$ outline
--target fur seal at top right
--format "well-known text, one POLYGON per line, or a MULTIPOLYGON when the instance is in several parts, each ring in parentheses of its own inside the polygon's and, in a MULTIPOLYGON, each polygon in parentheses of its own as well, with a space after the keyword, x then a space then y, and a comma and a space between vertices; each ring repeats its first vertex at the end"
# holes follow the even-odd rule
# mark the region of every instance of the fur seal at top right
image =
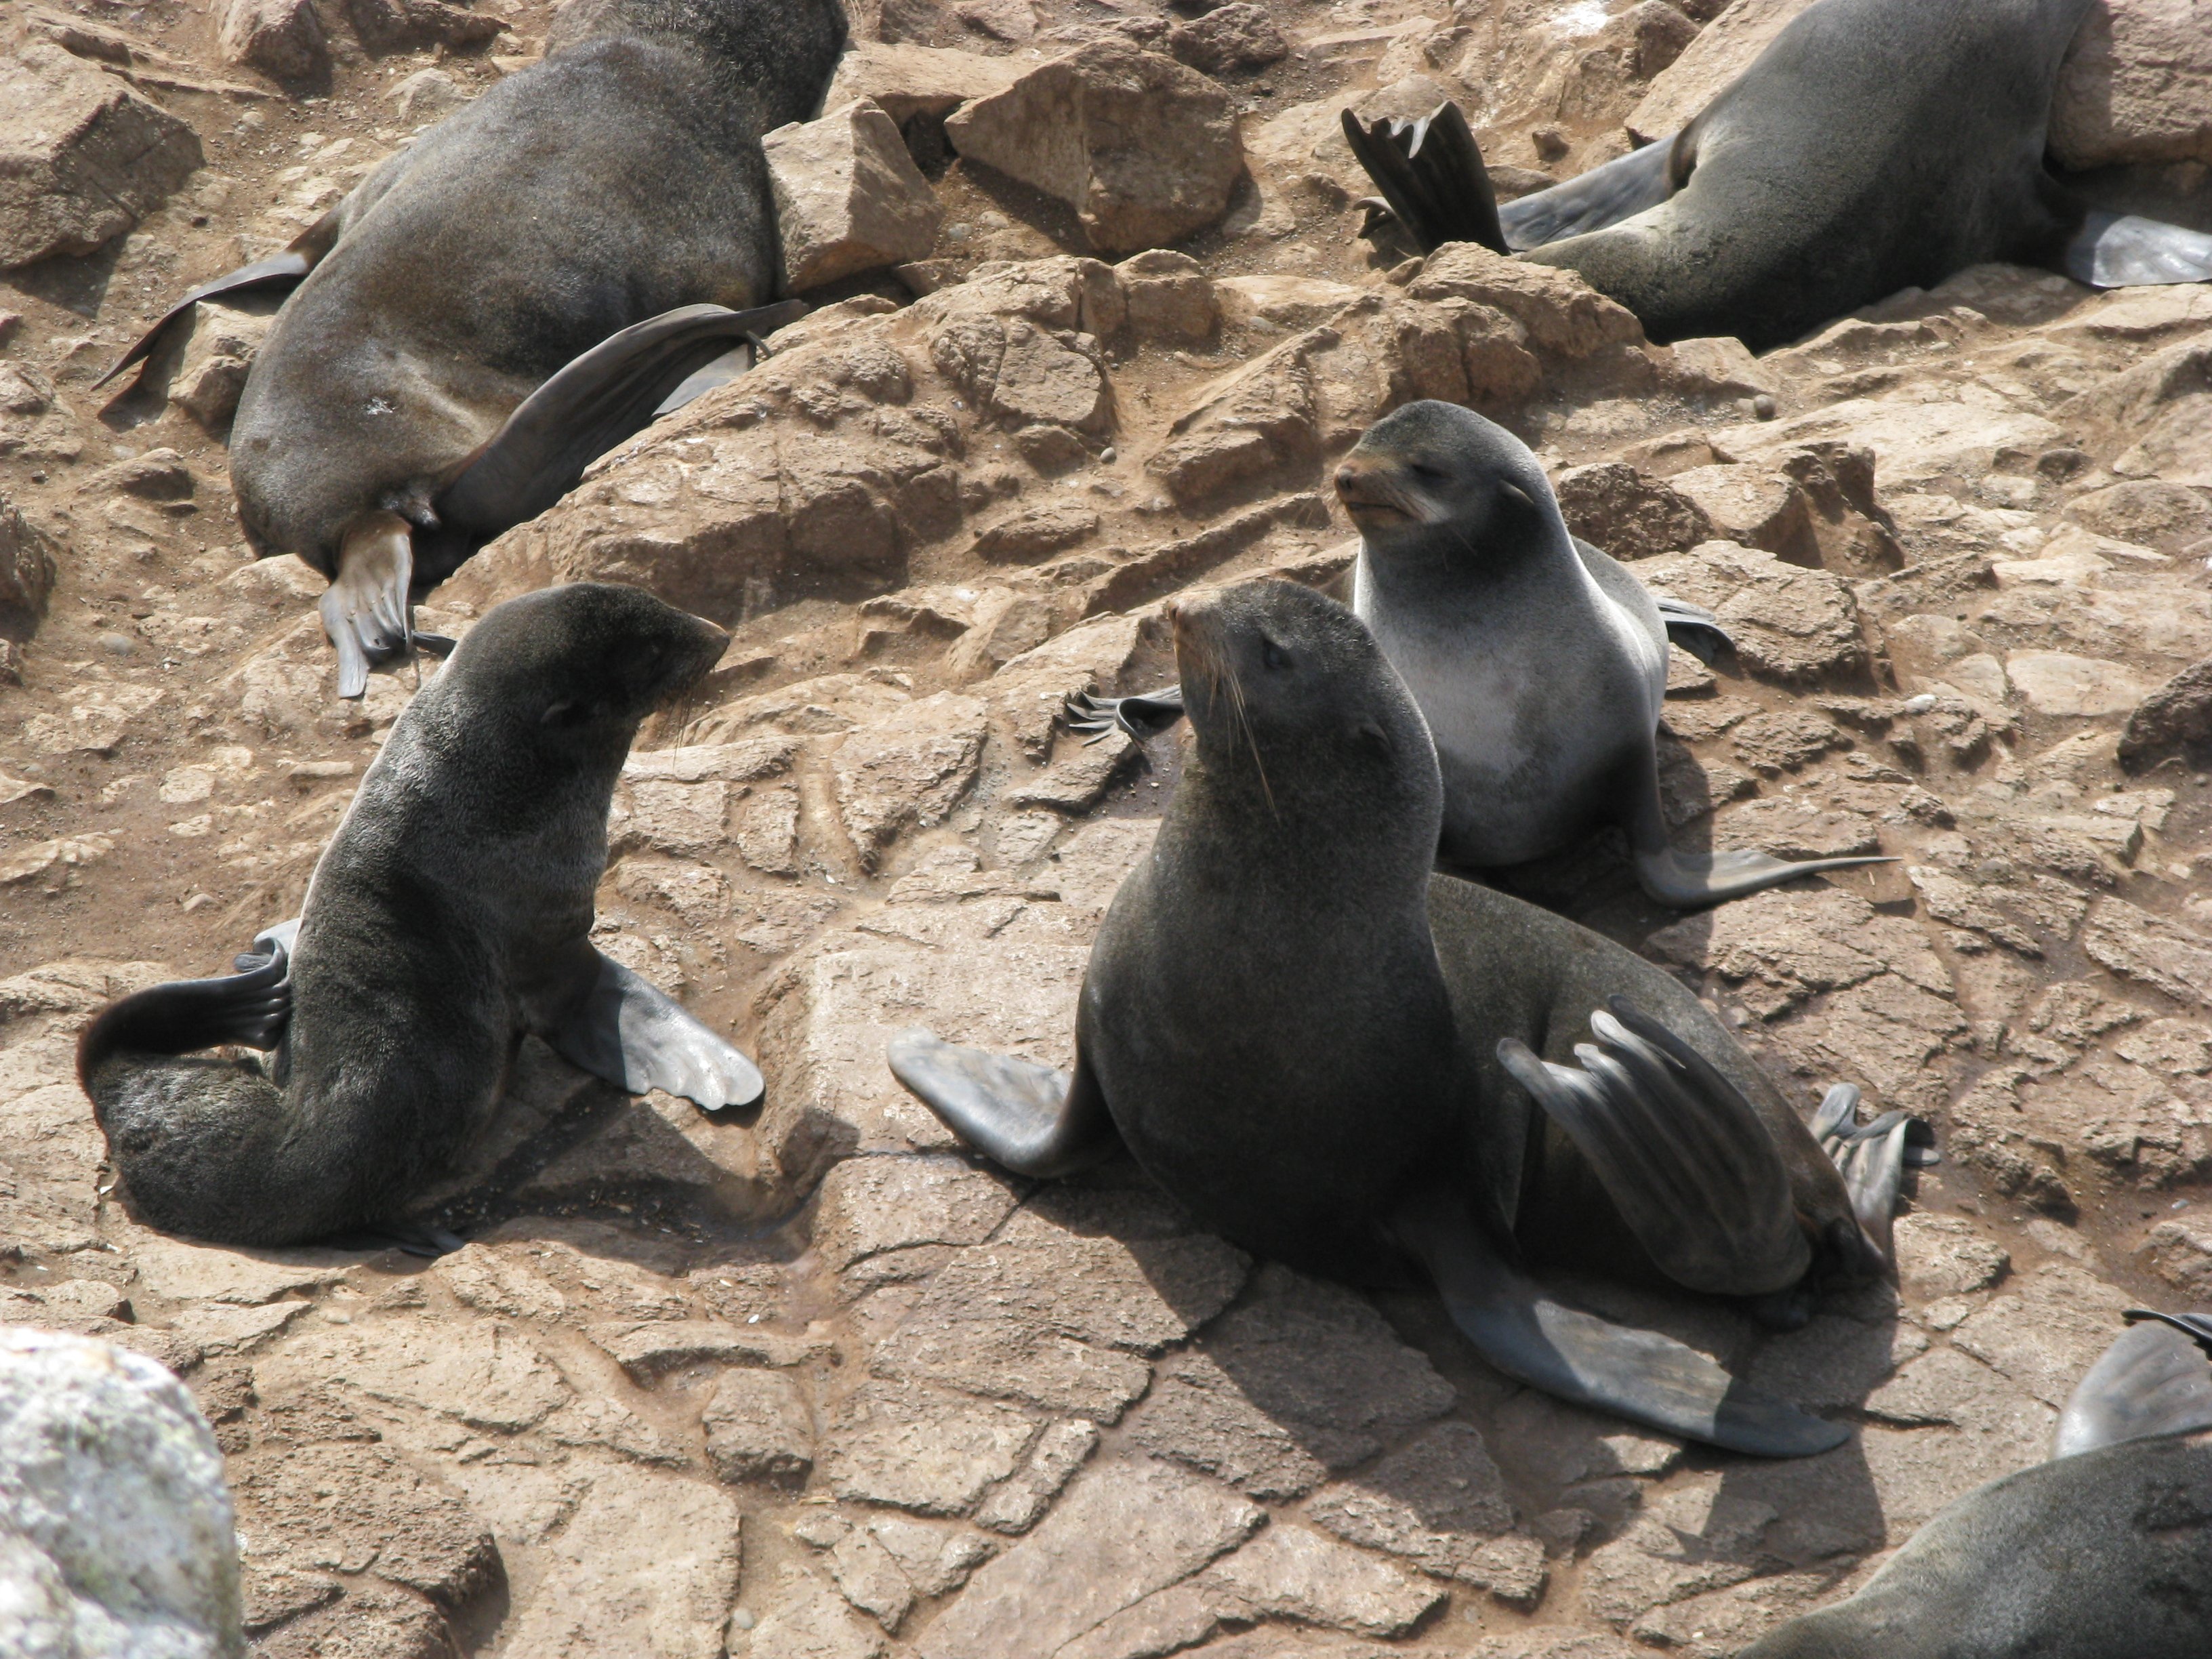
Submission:
POLYGON ((1347 136, 1399 218, 1425 248, 1458 239, 1571 270, 1635 313, 1653 341, 1734 334, 1755 350, 1770 349, 1906 287, 1932 288, 1960 270, 1986 261, 2045 265, 2098 288, 2191 282, 2212 278, 2212 237, 2142 217, 2099 211, 2051 172, 2045 156, 2060 65, 2093 0, 1815 0, 1682 131, 1573 179, 1496 209, 1466 123, 1449 107, 1419 123, 1362 124, 1346 112, 1347 136))

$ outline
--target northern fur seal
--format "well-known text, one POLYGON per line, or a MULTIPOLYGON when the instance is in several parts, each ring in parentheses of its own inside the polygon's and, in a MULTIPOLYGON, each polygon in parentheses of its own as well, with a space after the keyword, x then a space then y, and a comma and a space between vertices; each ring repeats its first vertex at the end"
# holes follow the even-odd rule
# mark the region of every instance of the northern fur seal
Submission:
POLYGON ((641 720, 708 671, 727 641, 721 629, 632 588, 582 583, 526 594, 489 612, 399 718, 312 876, 301 919, 263 936, 236 976, 160 986, 112 1003, 88 1026, 78 1045, 78 1073, 139 1218, 161 1229, 223 1242, 276 1245, 391 1222, 486 1117, 524 1034, 536 1034, 578 1066, 635 1092, 660 1087, 710 1108, 758 1099, 762 1082, 750 1060, 653 987, 589 943, 611 791, 641 720), (276 1050, 272 1067, 186 1054, 230 1042, 276 1050))
POLYGON ((722 359, 721 380, 750 362, 743 342, 804 312, 797 302, 767 307, 778 279, 777 236, 760 134, 814 113, 847 36, 837 0, 574 0, 562 10, 544 61, 501 82, 386 162, 286 252, 194 291, 113 372, 150 351, 155 334, 199 296, 296 283, 250 370, 231 431, 233 479, 244 529, 258 554, 295 553, 333 581, 321 611, 340 657, 340 695, 360 695, 371 659, 408 648, 410 604, 492 537, 550 506, 592 459, 644 426, 673 395, 704 390, 703 367, 722 359))
POLYGON ((1854 1596, 1781 1626, 1743 1650, 1739 1659, 2197 1659, 2212 1651, 2212 1319, 2162 1315, 2122 1336, 2082 1380, 2063 1413, 2053 1460, 1978 1488, 1930 1520, 1854 1596))
POLYGON ((1312 1271, 1382 1279, 1423 1266, 1461 1328, 1492 1364, 1547 1391, 1696 1439, 1765 1455, 1806 1455, 1840 1443, 1848 1431, 1739 1384, 1711 1360, 1663 1336, 1613 1325, 1553 1301, 1509 1261, 1561 1213, 1606 1265, 1717 1294, 1781 1300, 1820 1279, 1881 1272, 1910 1124, 1897 1114, 1862 1128, 1850 1122, 1857 1090, 1839 1085, 1809 1130, 1706 1008, 1668 975, 1571 921, 1430 870, 1444 793, 1421 713, 1366 629, 1334 600, 1291 584, 1261 581, 1171 611, 1195 743, 1150 855, 1121 884, 1093 947, 1079 1000, 1073 1076, 905 1031, 889 1050, 893 1073, 963 1138, 1018 1174, 1064 1175, 1122 1145, 1195 1216, 1245 1246, 1312 1271))
POLYGON ((1344 121, 1348 139, 1398 217, 1424 249, 1464 240, 1572 270, 1634 313, 1654 341, 1730 334, 1764 351, 1908 286, 1932 288, 1960 270, 1990 260, 2047 265, 2096 287, 2195 282, 2212 276, 2212 237, 2158 222, 2094 210, 2047 170, 2044 151, 2060 65, 2091 0, 1816 0, 1780 32, 1753 64, 1680 132, 1567 182, 1497 208, 1465 118, 1449 105, 1419 123, 1344 121))
MULTIPOLYGON (((1639 884, 1653 900, 1678 908, 1718 903, 1814 872, 1885 860, 1859 856, 1790 863, 1755 851, 1687 855, 1673 848, 1659 794, 1656 733, 1662 710, 1670 632, 1705 650, 1719 631, 1709 612, 1651 594, 1626 567, 1570 534, 1542 468, 1524 444, 1495 423, 1458 405, 1425 400, 1403 406, 1370 428, 1335 473, 1336 489, 1362 535, 1351 601, 1419 704, 1437 747, 1446 790, 1439 866, 1467 873, 1519 864, 1570 848, 1607 823, 1626 830, 1639 884)), ((1072 725, 1094 731, 1114 720, 1141 737, 1171 719, 1181 706, 1174 688, 1134 700, 1073 699, 1072 725)))

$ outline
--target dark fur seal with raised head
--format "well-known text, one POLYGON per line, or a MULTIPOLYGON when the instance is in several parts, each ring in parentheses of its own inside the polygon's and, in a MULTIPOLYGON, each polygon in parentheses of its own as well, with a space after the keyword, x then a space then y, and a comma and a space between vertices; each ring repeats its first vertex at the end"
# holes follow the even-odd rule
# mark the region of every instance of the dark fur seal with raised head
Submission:
POLYGON ((1312 1271, 1380 1279, 1424 1267, 1462 1330, 1498 1368, 1553 1393, 1701 1441, 1768 1455, 1807 1455, 1839 1443, 1849 1431, 1741 1385, 1706 1357, 1657 1334, 1620 1328, 1553 1301, 1511 1262, 1547 1231, 1570 1231, 1605 1269, 1777 1305, 1819 1279, 1882 1272, 1910 1125, 1899 1115, 1854 1126, 1855 1088, 1838 1085, 1809 1128, 1698 1000, 1663 971, 1565 918, 1431 871, 1444 791, 1421 713, 1366 629, 1342 606, 1304 587, 1262 581, 1172 608, 1177 653, 1195 740, 1152 852, 1120 888, 1094 945, 1080 995, 1073 1076, 906 1031, 890 1045, 894 1073, 964 1139, 1019 1174, 1063 1175, 1126 1145, 1146 1171, 1202 1221, 1249 1248, 1312 1271))
POLYGON ((2081 1382, 2061 1418, 2053 1460, 1981 1486, 1929 1520, 1855 1595, 1779 1627, 1741 1652, 1740 1659, 2197 1659, 2212 1653, 2212 1317, 2130 1313, 2142 1322, 2117 1340, 2081 1382))
MULTIPOLYGON (((1607 824, 1625 830, 1640 884, 1652 899, 1677 908, 1718 903, 1813 873, 1885 860, 1868 856, 1790 862, 1753 851, 1687 854, 1673 848, 1661 801, 1656 745, 1671 634, 1704 652, 1724 638, 1709 612, 1649 592, 1629 568, 1570 534, 1542 467, 1521 441, 1475 412, 1453 404, 1427 400, 1405 405, 1370 428, 1335 472, 1337 491, 1363 536, 1350 600, 1421 708, 1442 764, 1445 796, 1439 866, 1467 873, 1509 866, 1568 849, 1607 824)), ((1180 694, 1172 688, 1135 699, 1073 698, 1073 725, 1092 731, 1113 720, 1141 737, 1180 712, 1180 694)))
POLYGON ((1498 209, 1466 119, 1449 104, 1423 121, 1363 123, 1346 111, 1346 134, 1399 220, 1425 250, 1461 240, 1571 270, 1634 313, 1655 342, 1730 334, 1764 351, 1907 287, 1932 288, 1960 270, 1991 260, 2049 266, 2097 287, 2203 281, 2212 275, 2212 236, 2090 205, 2048 170, 2044 155, 2060 66, 2092 0, 1816 0, 1782 30, 1750 67, 1680 131, 1579 177, 1498 209))
POLYGON ((155 987, 110 1005, 80 1038, 78 1071, 138 1218, 162 1230, 225 1243, 282 1244, 394 1222, 413 1194, 443 1172, 497 1099, 519 1042, 534 1033, 580 1066, 636 1093, 659 1087, 712 1109, 758 1099, 761 1077, 745 1055, 590 942, 594 892, 605 865, 607 811, 618 774, 641 720, 709 669, 727 642, 723 630, 632 588, 581 583, 531 593, 489 611, 397 721, 312 877, 301 919, 263 936, 237 975, 155 987), (273 1066, 191 1054, 226 1042, 276 1050, 273 1066))
POLYGON ((359 695, 371 660, 409 647, 410 603, 497 533, 550 506, 592 460, 641 428, 672 398, 744 367, 746 337, 792 319, 803 306, 767 307, 778 281, 778 241, 760 134, 815 113, 847 35, 837 0, 572 0, 557 18, 546 59, 494 87, 386 162, 286 252, 194 290, 117 368, 144 356, 164 325, 200 296, 297 283, 251 368, 231 430, 232 475, 242 522, 258 554, 295 553, 333 581, 321 610, 340 657, 340 694, 359 695))

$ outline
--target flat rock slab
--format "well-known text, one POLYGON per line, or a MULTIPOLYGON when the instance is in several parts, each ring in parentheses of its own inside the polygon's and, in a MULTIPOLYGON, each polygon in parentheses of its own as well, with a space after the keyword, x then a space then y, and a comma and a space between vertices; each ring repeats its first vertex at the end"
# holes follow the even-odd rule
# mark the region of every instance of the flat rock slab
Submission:
POLYGON ((18 266, 51 256, 88 254, 131 228, 159 206, 203 161, 199 139, 191 126, 108 74, 49 44, 27 46, 13 60, 0 60, 0 269, 18 266))

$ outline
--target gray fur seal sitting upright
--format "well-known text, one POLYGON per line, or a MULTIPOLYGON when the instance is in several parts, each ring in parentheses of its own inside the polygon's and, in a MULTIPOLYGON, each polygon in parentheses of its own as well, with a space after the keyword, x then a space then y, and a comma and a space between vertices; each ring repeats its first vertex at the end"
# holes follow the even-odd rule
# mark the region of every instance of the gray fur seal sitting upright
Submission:
MULTIPOLYGON (((1752 851, 1687 855, 1673 848, 1660 799, 1656 740, 1663 703, 1670 632, 1705 648, 1719 631, 1709 612, 1650 593, 1628 568, 1570 534, 1542 468, 1522 442, 1484 416, 1456 405, 1426 400, 1407 404, 1371 427, 1336 471, 1336 489, 1362 535, 1351 601, 1419 704, 1436 745, 1446 792, 1439 866, 1468 873, 1513 866, 1569 848, 1607 823, 1625 830, 1640 885, 1654 901, 1680 908, 1719 903, 1820 872, 1886 860, 1862 856, 1790 862, 1752 851)), ((1076 699, 1074 725, 1093 730, 1112 718, 1142 736, 1181 707, 1173 690, 1135 700, 1076 699)))
POLYGON ((1570 1231, 1608 1268, 1716 1294, 1779 1300, 1821 1279, 1881 1273, 1909 1125, 1899 1115, 1852 1127, 1856 1088, 1832 1089, 1818 1128, 1841 1152, 1840 1167, 1706 1007, 1668 975, 1598 934, 1512 897, 1431 872, 1444 793, 1421 713, 1365 627, 1332 599, 1291 584, 1260 581, 1171 609, 1194 742, 1151 854, 1121 884, 1094 945, 1079 999, 1073 1075, 905 1031, 890 1045, 893 1073, 966 1140, 1018 1174, 1069 1173, 1124 1145, 1170 1195, 1230 1239, 1310 1271, 1382 1280, 1418 1262, 1473 1344, 1498 1369, 1551 1392, 1679 1435, 1765 1455, 1805 1455, 1840 1443, 1848 1431, 1747 1388, 1688 1346, 1562 1306, 1512 1265, 1528 1241, 1570 1231))
POLYGON ((2061 1419, 2053 1460, 1978 1487, 1930 1520, 1853 1596, 1777 1628, 1741 1652, 1739 1659, 2201 1659, 2212 1650, 2212 1318, 2134 1312, 2128 1318, 2148 1320, 2118 1340, 2081 1382, 2061 1419))
POLYGON ((636 1093, 659 1087, 710 1108, 757 1100, 762 1081, 751 1061, 661 993, 591 945, 594 892, 605 865, 607 811, 617 775, 642 718, 703 675, 727 643, 722 630, 634 588, 582 583, 529 593, 490 611, 401 715, 312 876, 301 918, 263 937, 236 976, 160 986, 111 1004, 81 1036, 77 1068, 137 1217, 156 1228, 219 1242, 280 1245, 392 1222, 422 1185, 440 1176, 497 1099, 518 1042, 534 1033, 580 1066, 636 1093), (189 1053, 230 1042, 277 1049, 271 1068, 189 1053))
POLYGON ((1634 313, 1655 342, 1729 334, 1763 351, 1911 285, 1929 289, 1964 268, 1991 260, 2046 265, 2097 287, 2197 282, 2212 276, 2212 235, 2091 207, 2047 170, 2044 155, 2060 66, 2092 0, 1816 0, 1787 25, 1747 70, 1680 132, 1559 185, 1496 208, 1472 134, 1450 105, 1420 122, 1363 125, 1346 111, 1346 136, 1399 219, 1425 250, 1460 240, 1571 270, 1634 313))
POLYGON ((412 638, 409 605, 494 536, 550 506, 592 459, 641 428, 712 361, 724 380, 749 362, 743 342, 804 312, 797 302, 767 307, 779 278, 776 229, 760 134, 815 113, 847 36, 838 0, 572 0, 558 15, 545 60, 501 82, 389 160, 286 252, 193 291, 111 374, 141 358, 169 320, 208 294, 296 284, 251 368, 231 429, 232 474, 243 526, 258 554, 296 554, 333 581, 321 611, 340 656, 340 695, 360 695, 371 659, 405 650, 412 638))

